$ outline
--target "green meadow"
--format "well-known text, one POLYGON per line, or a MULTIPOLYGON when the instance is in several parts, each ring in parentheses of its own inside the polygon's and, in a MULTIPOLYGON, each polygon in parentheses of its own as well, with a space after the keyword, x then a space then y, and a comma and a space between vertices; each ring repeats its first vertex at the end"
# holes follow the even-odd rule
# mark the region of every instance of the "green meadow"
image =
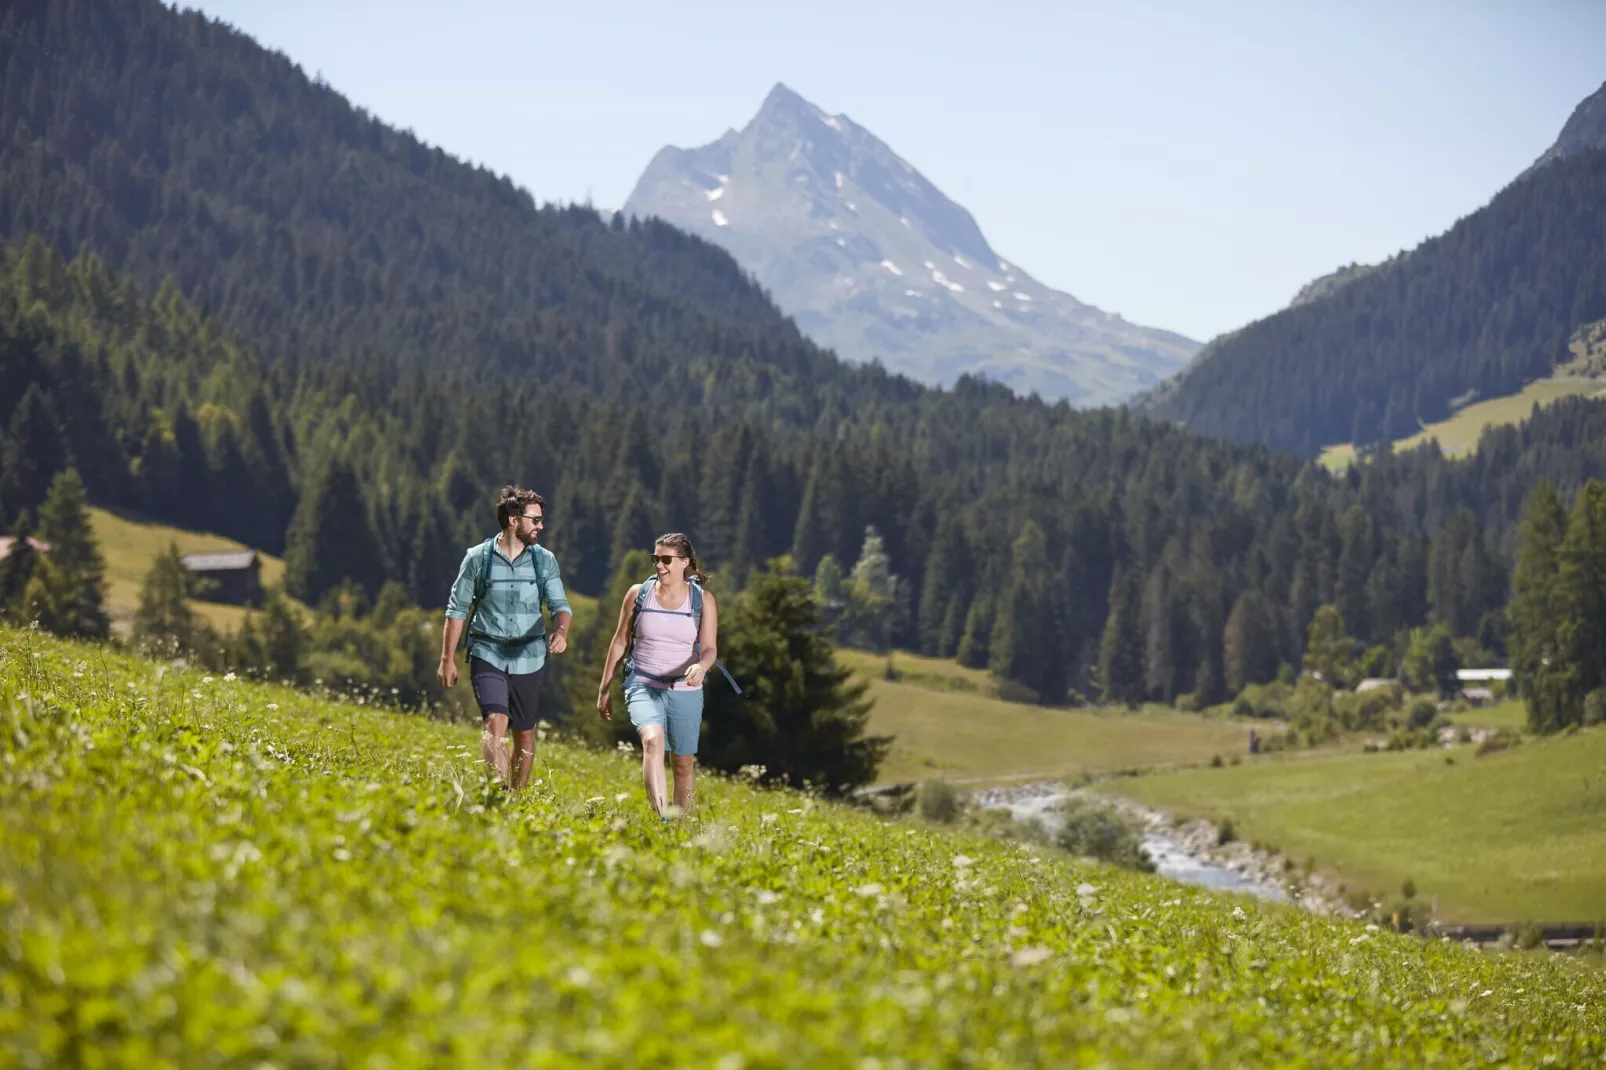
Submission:
POLYGON ((270 686, 207 676, 26 632, 0 629, 0 925, 0 1063, 12 1066, 593 1066, 822 1067, 1099 1065, 1112 1067, 1597 1065, 1606 1055, 1606 973, 1578 958, 1480 953, 1189 887, 1016 844, 873 815, 811 796, 706 776, 691 816, 668 824, 651 817, 638 793, 638 757, 542 741, 532 790, 510 797, 482 776, 475 731, 270 686))

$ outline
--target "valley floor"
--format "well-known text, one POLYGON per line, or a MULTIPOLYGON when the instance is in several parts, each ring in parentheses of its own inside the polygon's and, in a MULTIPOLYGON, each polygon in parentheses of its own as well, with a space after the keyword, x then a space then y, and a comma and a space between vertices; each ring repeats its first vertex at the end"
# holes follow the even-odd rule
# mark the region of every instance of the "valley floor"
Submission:
POLYGON ((1440 920, 1464 922, 1587 922, 1606 918, 1606 727, 1534 741, 1474 758, 1475 746, 1387 753, 1282 755, 1258 758, 1237 767, 1209 768, 1109 781, 1100 788, 1182 816, 1232 821, 1239 838, 1266 842, 1297 861, 1313 857, 1318 867, 1379 898, 1396 897, 1407 878, 1415 884, 1419 899, 1437 901, 1440 920))

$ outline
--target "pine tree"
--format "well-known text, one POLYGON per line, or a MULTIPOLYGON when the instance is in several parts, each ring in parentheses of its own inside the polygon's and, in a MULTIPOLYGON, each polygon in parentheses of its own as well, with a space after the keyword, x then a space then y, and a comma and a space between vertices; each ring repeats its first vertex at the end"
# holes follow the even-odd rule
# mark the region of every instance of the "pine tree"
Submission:
POLYGON ((1123 702, 1133 707, 1142 700, 1144 644, 1141 579, 1133 570, 1118 569, 1112 579, 1108 596, 1109 614, 1101 637, 1098 671, 1102 699, 1107 702, 1123 702))
POLYGON ((1357 642, 1348 632, 1344 618, 1335 605, 1323 604, 1314 614, 1310 623, 1303 658, 1303 667, 1320 675, 1321 679, 1335 687, 1347 687, 1353 672, 1357 642))
POLYGON ((927 656, 949 657, 953 655, 958 636, 945 632, 948 619, 956 610, 956 603, 968 603, 971 565, 963 529, 958 516, 945 512, 939 521, 926 561, 919 606, 919 650, 927 656))
POLYGON ((634 549, 649 553, 656 537, 662 533, 656 526, 644 492, 639 486, 631 486, 623 505, 615 515, 609 559, 616 566, 634 549))
POLYGON ((1010 578, 998 607, 988 645, 990 669, 994 675, 1024 685, 1039 702, 1056 705, 1063 699, 1067 685, 1061 625, 1052 574, 1048 571, 1045 536, 1039 524, 1028 520, 1012 544, 1010 578))
POLYGON ((710 684, 706 693, 704 757, 710 766, 734 772, 745 766, 763 766, 762 779, 812 785, 834 795, 873 780, 891 740, 865 736, 872 703, 864 697, 868 686, 835 662, 828 636, 822 630, 808 581, 784 570, 774 560, 731 605, 721 605, 720 656, 748 693, 740 697, 721 684, 710 684))
POLYGON ((303 494, 290 528, 285 559, 285 586, 288 594, 314 605, 349 579, 371 596, 383 581, 383 559, 369 519, 366 496, 351 469, 340 460, 332 460, 303 494))
POLYGON ((89 638, 104 638, 110 627, 104 608, 105 564, 94 533, 83 485, 76 470, 69 467, 56 476, 39 511, 39 539, 50 547, 39 562, 24 594, 25 612, 34 611, 42 626, 56 634, 89 638))
POLYGON ((987 593, 980 593, 972 600, 966 615, 955 657, 959 664, 973 668, 987 668, 990 661, 990 640, 994 625, 995 605, 993 597, 987 593))
POLYGON ((5 481, 11 485, 5 496, 19 508, 34 508, 44 501, 57 474, 72 463, 58 413, 51 395, 35 382, 28 385, 10 419, 8 452, 0 456, 6 463, 5 481))
POLYGON ((12 541, 9 553, 0 562, 0 613, 20 622, 32 619, 31 615, 24 613, 22 597, 35 570, 39 559, 33 544, 33 529, 25 510, 19 516, 12 530, 12 541))
POLYGON ((1557 636, 1568 670, 1556 727, 1583 722, 1585 696, 1606 684, 1606 485, 1592 478, 1582 487, 1575 501, 1558 554, 1557 588, 1560 592, 1557 636))
POLYGON ((1526 703, 1529 729, 1536 732, 1554 731, 1564 725, 1565 677, 1567 667, 1558 632, 1563 598, 1558 577, 1560 551, 1567 525, 1567 514, 1551 481, 1544 480, 1531 492, 1525 504, 1514 573, 1509 613, 1512 630, 1510 641, 1513 676, 1526 703))
POLYGON ((176 544, 170 543, 169 548, 157 556, 143 582, 139 606, 133 621, 133 638, 145 651, 170 656, 185 653, 195 648, 198 619, 186 602, 193 595, 194 577, 184 566, 176 544))
POLYGON ((1271 618, 1271 609, 1259 591, 1252 588, 1240 593, 1228 617, 1223 636, 1223 657, 1228 691, 1236 696, 1248 684, 1267 682, 1275 678, 1279 660, 1274 622, 1271 618))

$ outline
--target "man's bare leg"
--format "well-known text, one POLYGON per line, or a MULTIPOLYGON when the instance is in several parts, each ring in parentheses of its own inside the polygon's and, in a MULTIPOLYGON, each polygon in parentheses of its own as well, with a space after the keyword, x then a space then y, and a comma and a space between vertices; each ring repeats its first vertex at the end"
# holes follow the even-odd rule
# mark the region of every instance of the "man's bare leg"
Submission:
POLYGON ((665 772, 664 768, 665 746, 664 730, 661 725, 649 724, 640 729, 643 751, 643 784, 649 804, 655 813, 661 816, 665 808, 665 772))
POLYGON ((509 721, 507 714, 494 712, 485 717, 482 735, 482 752, 486 762, 497 775, 504 785, 510 784, 509 756, 503 743, 509 721))
POLYGON ((527 786, 534 763, 534 741, 535 733, 533 729, 521 731, 516 730, 512 733, 514 754, 512 760, 512 784, 515 790, 522 790, 527 786))
POLYGON ((689 812, 694 796, 694 777, 695 755, 673 755, 674 779, 674 804, 683 813, 689 812))

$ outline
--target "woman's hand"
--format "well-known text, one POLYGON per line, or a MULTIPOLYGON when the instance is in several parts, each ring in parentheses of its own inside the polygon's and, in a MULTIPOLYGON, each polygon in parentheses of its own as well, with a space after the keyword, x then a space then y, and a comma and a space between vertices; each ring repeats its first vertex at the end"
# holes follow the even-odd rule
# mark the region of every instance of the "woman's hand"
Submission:
POLYGON ((612 696, 611 689, 605 689, 599 692, 596 704, 596 708, 599 713, 606 720, 611 722, 611 712, 612 696))
POLYGON ((689 667, 684 675, 684 679, 687 685, 691 687, 696 687, 702 684, 707 671, 706 667, 700 663, 696 663, 689 667))

